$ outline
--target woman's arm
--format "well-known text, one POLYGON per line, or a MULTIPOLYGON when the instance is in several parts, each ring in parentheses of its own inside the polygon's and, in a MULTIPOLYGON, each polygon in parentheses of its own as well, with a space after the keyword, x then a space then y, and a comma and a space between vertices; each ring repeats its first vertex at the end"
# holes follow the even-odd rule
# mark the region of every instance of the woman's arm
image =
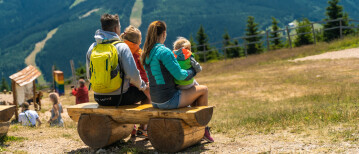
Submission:
POLYGON ((163 48, 162 50, 164 50, 161 54, 159 58, 162 63, 175 79, 180 80, 189 80, 193 77, 195 76, 196 72, 192 69, 187 70, 181 69, 181 68, 178 62, 175 58, 173 52, 167 48, 163 48))

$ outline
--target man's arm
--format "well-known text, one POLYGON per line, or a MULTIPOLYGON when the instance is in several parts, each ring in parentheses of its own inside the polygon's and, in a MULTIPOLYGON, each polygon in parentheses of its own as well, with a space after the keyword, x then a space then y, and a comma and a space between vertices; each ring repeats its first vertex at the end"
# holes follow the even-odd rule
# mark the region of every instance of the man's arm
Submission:
POLYGON ((87 53, 86 56, 86 74, 88 81, 90 80, 91 76, 90 69, 89 71, 90 67, 90 58, 92 51, 93 47, 97 44, 95 43, 93 43, 89 48, 87 53))
POLYGON ((73 88, 72 91, 72 95, 76 96, 78 93, 77 88, 73 88))
POLYGON ((41 126, 42 123, 41 122, 37 113, 36 111, 35 113, 35 117, 39 127, 40 126, 41 126))
POLYGON ((121 43, 116 46, 119 54, 119 58, 121 62, 123 69, 125 73, 125 78, 126 78, 130 79, 130 83, 136 86, 139 90, 144 91, 146 88, 147 87, 145 82, 141 79, 140 74, 137 68, 131 52, 129 48, 126 44, 122 43, 121 43))
POLYGON ((39 118, 37 118, 36 121, 38 122, 38 126, 42 126, 40 125, 42 124, 39 118))

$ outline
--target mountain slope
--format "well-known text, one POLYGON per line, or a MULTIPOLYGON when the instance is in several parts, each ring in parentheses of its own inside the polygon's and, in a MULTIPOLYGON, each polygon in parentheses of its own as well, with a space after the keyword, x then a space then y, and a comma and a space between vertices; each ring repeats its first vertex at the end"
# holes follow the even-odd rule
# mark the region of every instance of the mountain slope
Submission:
MULTIPOLYGON (((70 22, 65 23, 60 26, 57 33, 46 44, 42 52, 38 54, 38 58, 36 58, 36 62, 44 74, 45 79, 47 80, 51 79, 51 66, 54 64, 61 70, 65 72, 65 76, 71 76, 71 69, 69 61, 73 59, 76 67, 80 63, 85 64, 85 56, 87 52, 90 45, 94 42, 94 38, 93 38, 95 31, 101 27, 100 22, 100 16, 104 13, 115 13, 119 14, 122 27, 122 29, 129 24, 129 19, 132 7, 135 1, 134 0, 128 1, 100 0, 102 1, 86 1, 73 8, 79 7, 84 4, 89 5, 90 2, 93 8, 99 7, 99 10, 84 18, 74 20, 70 22), (119 8, 118 6, 123 6, 123 8, 119 8)), ((78 18, 81 15, 77 15, 78 18)))
MULTIPOLYGON (((25 67, 24 60, 31 52, 34 48, 35 44, 45 38, 47 33, 54 28, 59 27, 57 33, 48 41, 43 49, 36 57, 36 63, 40 68, 44 74, 46 80, 51 80, 51 66, 54 64, 60 69, 65 72, 65 78, 71 75, 69 60, 73 59, 76 65, 80 62, 85 63, 85 55, 88 48, 94 40, 93 36, 96 29, 100 28, 99 18, 102 13, 119 13, 121 20, 122 30, 129 25, 131 10, 136 0, 64 0, 60 1, 52 0, 34 0, 30 1, 18 0, 2 0, 0 4, 0 72, 7 76, 25 67)), ((327 6, 327 0, 293 0, 289 1, 285 0, 253 0, 247 1, 225 0, 220 1, 212 0, 144 0, 143 3, 141 31, 144 40, 148 25, 155 20, 162 20, 166 22, 168 26, 168 36, 165 44, 172 49, 172 42, 179 36, 187 37, 191 34, 195 37, 198 28, 202 24, 210 38, 210 42, 214 42, 221 41, 224 31, 227 30, 231 36, 243 36, 247 19, 248 16, 254 16, 261 29, 264 29, 270 25, 272 16, 277 18, 283 27, 293 20, 306 17, 313 21, 321 21, 325 16, 325 9, 327 6)), ((359 19, 358 3, 354 0, 342 0, 341 3, 344 7, 344 10, 349 13, 350 17, 355 19, 359 19)))

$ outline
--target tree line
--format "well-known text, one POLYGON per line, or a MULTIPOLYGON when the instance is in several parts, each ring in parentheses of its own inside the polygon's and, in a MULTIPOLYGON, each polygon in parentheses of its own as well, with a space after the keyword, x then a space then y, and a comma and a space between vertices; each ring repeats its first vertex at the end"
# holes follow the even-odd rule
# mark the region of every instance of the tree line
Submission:
MULTIPOLYGON (((265 51, 262 40, 263 38, 263 31, 260 30, 258 26, 259 24, 255 22, 255 18, 252 16, 248 16, 245 32, 244 40, 249 43, 241 47, 237 39, 232 40, 230 36, 226 30, 223 36, 222 51, 221 55, 216 48, 212 46, 208 43, 209 39, 208 35, 206 34, 203 26, 201 25, 195 37, 196 41, 195 43, 193 36, 190 34, 190 41, 192 45, 192 52, 196 54, 196 59, 202 62, 207 61, 211 61, 226 58, 231 58, 242 57, 246 55, 255 54, 259 54, 265 51), (246 49, 247 53, 244 53, 244 46, 246 49)), ((312 44, 316 41, 324 41, 328 42, 339 38, 341 34, 340 33, 340 29, 334 27, 343 26, 354 26, 349 24, 349 17, 348 13, 344 12, 343 6, 339 5, 340 0, 328 0, 328 6, 326 9, 326 18, 323 20, 325 21, 337 19, 344 19, 341 21, 327 22, 323 25, 324 29, 336 28, 331 30, 321 31, 315 31, 316 35, 316 40, 314 40, 313 33, 311 33, 314 27, 306 26, 311 24, 308 18, 304 18, 298 22, 297 28, 295 29, 296 33, 302 35, 297 35, 293 42, 294 46, 299 47, 299 46, 312 44)), ((273 50, 288 47, 289 41, 283 41, 281 38, 283 34, 280 30, 284 30, 279 27, 279 23, 276 18, 272 17, 272 22, 271 29, 269 37, 269 49, 273 50)), ((355 33, 355 31, 351 29, 343 29, 342 32, 343 36, 355 33)))

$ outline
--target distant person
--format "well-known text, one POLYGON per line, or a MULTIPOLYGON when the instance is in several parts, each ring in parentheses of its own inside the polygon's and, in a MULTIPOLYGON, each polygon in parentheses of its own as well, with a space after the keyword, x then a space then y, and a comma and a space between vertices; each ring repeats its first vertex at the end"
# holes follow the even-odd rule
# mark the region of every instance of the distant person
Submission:
MULTIPOLYGON (((166 110, 181 108, 186 107, 189 105, 194 106, 208 106, 208 88, 203 85, 196 85, 188 89, 181 90, 177 89, 176 85, 174 80, 190 80, 196 75, 196 71, 193 67, 187 70, 181 68, 172 51, 163 45, 165 41, 167 36, 166 29, 167 29, 166 24, 162 21, 154 21, 149 25, 144 45, 144 52, 141 57, 141 61, 144 66, 148 76, 151 90, 150 93, 153 107, 166 110)), ((206 127, 204 137, 208 142, 214 142, 214 141, 210 134, 209 127, 206 127)))
POLYGON ((91 87, 94 92, 94 99, 99 105, 106 106, 127 105, 131 105, 144 100, 147 98, 144 92, 149 90, 145 82, 141 78, 134 59, 131 53, 131 51, 127 44, 121 42, 119 36, 121 33, 120 27, 121 27, 118 15, 105 14, 101 16, 101 23, 102 29, 97 30, 94 37, 96 41, 90 47, 86 55, 87 76, 91 83, 91 87), (130 86, 131 84, 135 86, 130 86))
POLYGON ((51 93, 50 92, 49 97, 52 103, 52 109, 50 110, 51 114, 51 117, 49 121, 47 122, 51 125, 49 126, 57 126, 62 127, 64 126, 64 122, 62 118, 61 113, 63 113, 63 110, 62 105, 59 101, 59 97, 57 93, 51 93))
POLYGON ((72 87, 72 96, 73 94, 76 98, 76 104, 86 103, 89 102, 88 88, 87 87, 85 84, 85 80, 81 79, 77 82, 79 82, 79 88, 76 88, 72 87))
MULTIPOLYGON (((198 62, 197 62, 192 54, 191 49, 191 45, 190 41, 183 37, 179 37, 174 43, 174 49, 173 53, 181 68, 186 70, 192 68, 194 68, 197 74, 198 73, 202 71, 202 68, 198 62)), ((187 89, 189 89, 196 85, 199 85, 193 77, 192 79, 188 80, 176 80, 175 78, 175 83, 177 84, 177 88, 182 90, 187 89)))
MULTIPOLYGON (((125 29, 124 33, 121 34, 120 38, 129 46, 138 70, 139 70, 141 78, 148 86, 149 84, 148 78, 144 68, 140 61, 141 53, 142 55, 142 50, 140 47, 142 37, 141 36, 141 31, 137 28, 131 25, 125 29)), ((143 137, 147 137, 147 126, 148 125, 144 124, 139 127, 137 131, 134 129, 131 135, 134 136, 137 134, 137 136, 143 137)), ((151 104, 150 93, 147 89, 147 91, 144 91, 144 93, 147 97, 147 99, 141 101, 141 104, 151 104)), ((133 85, 131 84, 131 86, 135 86, 133 85)))
MULTIPOLYGON (((40 91, 36 92, 36 96, 35 94, 36 99, 36 103, 39 107, 38 110, 41 110, 41 100, 43 96, 43 93, 40 91)), ((27 101, 29 104, 30 106, 33 101, 33 98, 29 99, 27 101)), ((34 106, 36 106, 35 103, 34 106)), ((36 107, 35 110, 37 110, 36 107)))
POLYGON ((39 127, 42 124, 36 111, 30 110, 29 109, 29 104, 26 102, 22 104, 22 111, 19 115, 19 121, 23 126, 27 126, 36 127, 37 122, 39 127))

